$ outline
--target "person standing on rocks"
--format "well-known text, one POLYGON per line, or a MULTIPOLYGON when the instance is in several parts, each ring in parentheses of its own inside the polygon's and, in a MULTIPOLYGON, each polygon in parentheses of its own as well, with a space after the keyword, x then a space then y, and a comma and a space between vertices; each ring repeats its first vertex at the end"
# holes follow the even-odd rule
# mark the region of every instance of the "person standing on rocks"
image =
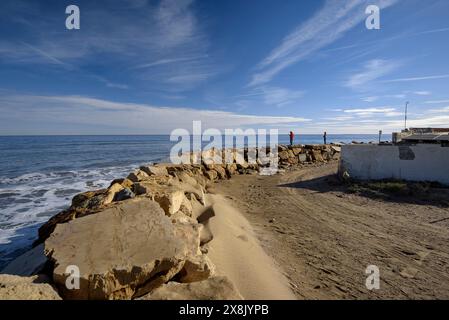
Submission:
POLYGON ((290 145, 293 145, 294 135, 294 134, 291 130, 289 134, 290 140, 290 145))
POLYGON ((323 137, 325 146, 327 143, 327 132, 325 131, 323 137))

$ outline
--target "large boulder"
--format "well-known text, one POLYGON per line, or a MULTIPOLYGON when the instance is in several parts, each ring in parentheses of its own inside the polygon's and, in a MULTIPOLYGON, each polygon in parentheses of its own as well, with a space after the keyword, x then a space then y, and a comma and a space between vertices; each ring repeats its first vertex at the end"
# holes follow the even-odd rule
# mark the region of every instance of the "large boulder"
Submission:
POLYGON ((73 197, 71 206, 72 208, 81 209, 95 209, 99 208, 103 205, 106 195, 106 190, 102 189, 100 190, 93 191, 89 191, 82 193, 78 194, 73 197))
POLYGON ((213 170, 209 170, 204 173, 206 177, 207 178, 212 181, 216 180, 218 178, 218 174, 217 171, 213 170))
POLYGON ((197 256, 190 258, 186 260, 182 269, 177 277, 179 281, 184 283, 201 281, 206 279, 214 275, 215 271, 215 267, 208 257, 204 255, 200 255, 202 256, 197 256))
POLYGON ((339 152, 338 153, 342 152, 341 151, 341 147, 339 146, 331 146, 331 149, 333 153, 339 152))
POLYGON ((229 177, 237 173, 237 164, 233 163, 231 164, 227 164, 226 167, 226 173, 229 177))
POLYGON ((104 205, 110 204, 114 199, 117 193, 124 189, 124 187, 119 183, 114 183, 109 187, 107 191, 106 196, 103 202, 104 205))
POLYGON ((284 151, 288 150, 288 146, 282 145, 278 145, 278 151, 279 153, 284 151))
POLYGON ((192 176, 201 175, 202 173, 201 165, 197 165, 179 164, 158 164, 157 166, 165 167, 169 175, 176 177, 177 174, 181 172, 185 172, 192 176))
POLYGON ((289 152, 286 150, 279 152, 279 154, 278 155, 281 162, 285 162, 288 161, 289 156, 289 152))
POLYGON ((307 155, 305 154, 298 154, 298 161, 301 163, 303 163, 307 161, 307 155))
POLYGON ((323 151, 321 155, 322 155, 322 157, 325 161, 329 161, 333 158, 332 157, 331 153, 327 151, 323 151))
POLYGON ((148 174, 150 176, 164 176, 168 175, 168 172, 166 167, 164 166, 150 165, 152 166, 141 166, 140 169, 141 170, 148 174))
POLYGON ((322 154, 320 150, 312 150, 311 154, 313 162, 314 161, 319 162, 323 162, 324 160, 322 156, 322 154))
POLYGON ((0 274, 0 300, 61 300, 60 297, 51 285, 46 282, 45 276, 36 275, 31 277, 26 277, 4 274, 0 274))
POLYGON ((128 188, 123 188, 123 189, 116 193, 113 200, 116 201, 122 201, 136 197, 135 196, 135 194, 128 188))
POLYGON ((295 156, 296 156, 302 152, 302 149, 299 147, 292 147, 292 151, 295 156))
POLYGON ((198 225, 189 223, 172 223, 157 203, 145 198, 139 198, 126 201, 96 214, 73 220, 68 223, 58 225, 55 230, 45 243, 45 254, 54 262, 53 279, 64 299, 129 299, 146 294, 169 280, 181 271, 186 260, 201 254, 199 247, 200 239, 198 225), (69 290, 65 285, 68 275, 65 270, 69 266, 78 266, 80 273, 80 288, 69 290))
POLYGON ((227 179, 228 176, 227 175, 225 168, 224 169, 222 165, 213 165, 213 167, 211 169, 216 171, 219 179, 227 179))
POLYGON ((298 161, 298 157, 291 157, 288 159, 288 163, 293 165, 298 164, 299 160, 298 161))
POLYGON ((149 175, 145 172, 139 169, 134 172, 130 173, 127 178, 133 182, 137 182, 141 181, 146 180, 149 178, 149 175))
POLYGON ((177 182, 177 179, 172 176, 169 175, 165 176, 150 176, 147 180, 140 182, 135 182, 131 189, 135 192, 133 193, 139 194, 139 186, 143 184, 148 185, 149 185, 170 186, 177 182))
POLYGON ((332 159, 337 160, 340 158, 341 148, 340 146, 333 146, 335 145, 331 146, 331 149, 332 159))
POLYGON ((245 169, 248 167, 248 163, 245 159, 244 155, 241 151, 237 150, 235 153, 235 163, 237 164, 237 168, 240 169, 245 169))
POLYGON ((322 146, 320 145, 314 144, 316 145, 305 145, 305 149, 312 150, 321 150, 322 146))
POLYGON ((66 223, 76 218, 80 218, 94 213, 99 212, 100 208, 93 210, 81 208, 75 208, 71 207, 71 208, 64 210, 57 214, 52 217, 38 229, 38 238, 33 245, 35 246, 45 241, 51 234, 54 230, 57 225, 60 224, 66 223))
POLYGON ((146 300, 242 300, 243 298, 234 285, 226 276, 215 276, 203 281, 188 283, 184 283, 170 282, 157 289, 153 292, 142 297, 139 299, 146 300))
POLYGON ((109 189, 112 186, 117 183, 121 185, 124 188, 131 188, 134 182, 126 178, 121 178, 119 179, 114 179, 111 183, 109 189))
POLYGON ((175 186, 171 185, 163 186, 156 184, 150 181, 146 182, 142 182, 135 184, 134 188, 137 195, 144 195, 150 198, 154 201, 157 202, 164 211, 166 215, 170 216, 179 211, 181 207, 185 200, 185 195, 184 190, 175 186))
POLYGON ((200 182, 196 179, 190 175, 186 172, 179 172, 176 174, 176 178, 179 180, 177 181, 188 184, 192 186, 200 186, 200 182))

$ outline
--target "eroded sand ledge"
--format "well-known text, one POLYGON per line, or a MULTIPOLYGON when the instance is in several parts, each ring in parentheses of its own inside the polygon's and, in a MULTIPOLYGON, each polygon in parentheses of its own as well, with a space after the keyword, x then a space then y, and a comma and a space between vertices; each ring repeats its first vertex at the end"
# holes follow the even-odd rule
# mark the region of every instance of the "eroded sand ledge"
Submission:
POLYGON ((289 288, 288 283, 284 277, 275 265, 272 259, 264 252, 259 243, 250 224, 239 211, 232 206, 229 201, 220 195, 208 195, 207 198, 213 206, 217 216, 209 221, 211 231, 214 236, 214 240, 210 243, 208 255, 215 264, 217 271, 229 277, 234 283, 244 298, 251 300, 273 300, 280 299, 284 300, 296 298, 289 288))
MULTIPOLYGON (((237 299, 295 299, 286 280, 260 246, 249 223, 229 202, 219 195, 206 194, 211 183, 230 178, 236 174, 256 174, 262 167, 261 163, 247 164, 247 152, 209 150, 202 153, 202 158, 213 159, 217 152, 233 154, 234 164, 222 164, 179 165, 163 164, 143 166, 124 179, 114 180, 108 189, 86 192, 75 196, 70 208, 56 215, 40 228, 33 256, 43 243, 45 259, 27 259, 28 252, 5 269, 10 273, 15 273, 25 277, 43 273, 49 276, 49 281, 32 285, 55 291, 64 299, 237 299), (72 265, 78 266, 80 270, 80 289, 70 290, 66 287, 67 267, 72 265), (33 266, 32 260, 40 263, 33 266)), ((334 159, 340 154, 337 146, 278 146, 280 166, 296 165, 306 162, 319 162, 334 159)), ((17 288, 10 285, 0 290, 0 299, 13 298, 17 288)), ((0 284, 6 282, 6 276, 0 274, 0 284)))

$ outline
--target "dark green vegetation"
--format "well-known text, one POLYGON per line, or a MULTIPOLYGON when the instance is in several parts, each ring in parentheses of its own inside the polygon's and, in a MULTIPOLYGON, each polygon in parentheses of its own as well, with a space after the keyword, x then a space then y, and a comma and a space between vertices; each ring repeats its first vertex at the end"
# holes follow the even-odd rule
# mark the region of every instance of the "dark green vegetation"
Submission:
POLYGON ((413 182, 401 180, 361 181, 352 180, 344 182, 347 186, 347 192, 354 193, 370 197, 389 199, 396 198, 411 198, 417 201, 433 202, 438 205, 449 207, 449 187, 440 184, 435 182, 413 182))

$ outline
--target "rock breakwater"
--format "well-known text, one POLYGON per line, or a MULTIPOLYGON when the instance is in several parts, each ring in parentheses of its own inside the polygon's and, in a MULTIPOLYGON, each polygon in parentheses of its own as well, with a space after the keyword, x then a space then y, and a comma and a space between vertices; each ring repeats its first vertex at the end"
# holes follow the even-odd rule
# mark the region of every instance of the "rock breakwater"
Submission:
MULTIPOLYGON (((242 297, 230 280, 224 275, 217 275, 214 265, 207 255, 209 242, 214 238, 206 224, 214 217, 214 207, 208 206, 205 196, 210 185, 224 179, 230 179, 233 175, 256 174, 268 166, 258 159, 259 149, 210 150, 199 153, 185 154, 186 164, 155 164, 142 166, 124 178, 113 180, 108 188, 79 194, 74 197, 70 207, 54 216, 39 229, 35 247, 43 247, 44 263, 40 257, 38 266, 34 266, 22 256, 15 263, 15 269, 30 270, 29 274, 21 274, 23 282, 0 274, 0 285, 7 282, 6 289, 0 291, 0 299, 14 298, 17 291, 28 292, 22 288, 29 286, 30 298, 95 299, 170 299, 174 298, 193 299, 234 299, 242 297), (40 296, 33 293, 37 285, 26 277, 38 276, 47 280, 38 285, 44 286, 47 293, 40 296), (73 275, 66 270, 74 265, 80 273, 75 276, 80 285, 74 289, 66 285, 73 275)), ((279 145, 277 150, 264 149, 264 154, 278 157, 279 168, 285 169, 309 163, 331 161, 339 158, 340 148, 335 145, 299 145, 289 146, 279 145)), ((6 267, 9 273, 14 268, 6 267)))

